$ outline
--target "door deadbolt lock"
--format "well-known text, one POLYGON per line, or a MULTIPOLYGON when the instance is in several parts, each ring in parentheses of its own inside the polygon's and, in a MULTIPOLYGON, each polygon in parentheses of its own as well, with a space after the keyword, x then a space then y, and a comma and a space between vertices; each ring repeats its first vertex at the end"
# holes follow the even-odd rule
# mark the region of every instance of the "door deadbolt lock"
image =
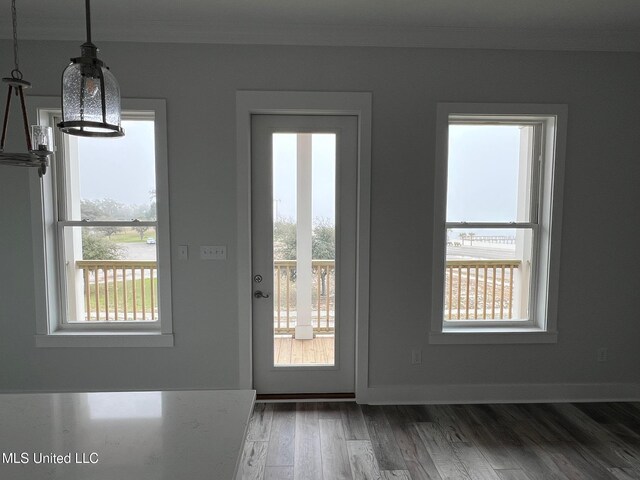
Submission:
POLYGON ((263 278, 260 274, 256 274, 253 279, 255 283, 261 283, 263 279, 263 278))

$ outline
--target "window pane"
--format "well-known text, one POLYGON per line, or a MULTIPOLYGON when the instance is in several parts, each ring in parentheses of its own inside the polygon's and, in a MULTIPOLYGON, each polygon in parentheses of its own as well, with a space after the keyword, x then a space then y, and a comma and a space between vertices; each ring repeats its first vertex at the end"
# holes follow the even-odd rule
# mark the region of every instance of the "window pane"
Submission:
POLYGON ((158 321, 157 268, 157 257, 154 227, 119 228, 115 227, 65 227, 63 232, 65 277, 66 281, 68 322, 158 321))
POLYGON ((311 365, 334 365, 335 359, 336 290, 335 249, 336 155, 336 135, 317 133, 278 133, 273 135, 273 199, 274 317, 274 366, 311 365), (312 333, 312 339, 305 339, 303 332, 312 333))
POLYGON ((492 222, 529 221, 531 182, 531 159, 533 127, 521 125, 471 125, 451 124, 449 128, 447 206, 447 222, 492 222))
POLYGON ((531 229, 447 229, 444 320, 524 320, 529 318, 529 288, 531 276, 532 234, 531 229))
POLYGON ((128 221, 135 218, 142 220, 156 220, 155 177, 155 145, 153 120, 123 120, 122 125, 126 133, 125 137, 113 138, 67 137, 67 211, 66 218, 72 220, 115 220, 128 221))

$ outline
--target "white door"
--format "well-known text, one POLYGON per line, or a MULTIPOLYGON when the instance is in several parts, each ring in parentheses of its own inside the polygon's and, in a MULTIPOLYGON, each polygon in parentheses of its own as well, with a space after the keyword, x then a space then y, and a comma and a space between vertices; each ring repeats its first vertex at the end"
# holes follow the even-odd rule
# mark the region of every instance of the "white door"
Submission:
POLYGON ((252 189, 253 363, 254 387, 259 394, 354 393, 357 193, 357 116, 339 116, 253 115, 252 120, 252 189))

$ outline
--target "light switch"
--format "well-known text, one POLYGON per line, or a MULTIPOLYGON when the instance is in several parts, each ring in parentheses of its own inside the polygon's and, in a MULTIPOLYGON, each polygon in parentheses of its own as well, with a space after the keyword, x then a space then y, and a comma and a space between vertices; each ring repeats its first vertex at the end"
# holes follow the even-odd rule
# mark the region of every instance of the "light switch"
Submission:
POLYGON ((180 245, 178 248, 178 255, 180 260, 188 260, 188 245, 180 245))
POLYGON ((200 256, 201 260, 226 260, 227 256, 226 251, 226 246, 200 246, 200 256))

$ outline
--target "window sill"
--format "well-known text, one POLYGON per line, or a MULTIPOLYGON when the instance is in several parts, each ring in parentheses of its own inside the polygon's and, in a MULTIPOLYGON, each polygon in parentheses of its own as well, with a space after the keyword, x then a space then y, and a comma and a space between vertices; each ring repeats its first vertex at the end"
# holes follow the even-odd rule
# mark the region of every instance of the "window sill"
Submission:
POLYGON ((173 334, 168 334, 140 332, 122 333, 124 332, 102 332, 98 334, 94 333, 76 332, 62 332, 46 335, 35 335, 36 347, 48 348, 49 347, 174 347, 174 338, 173 334))
POLYGON ((429 335, 429 344, 534 344, 557 343, 557 332, 550 332, 535 328, 501 328, 489 327, 481 328, 476 327, 472 328, 452 328, 446 329, 441 332, 431 332, 429 335))

